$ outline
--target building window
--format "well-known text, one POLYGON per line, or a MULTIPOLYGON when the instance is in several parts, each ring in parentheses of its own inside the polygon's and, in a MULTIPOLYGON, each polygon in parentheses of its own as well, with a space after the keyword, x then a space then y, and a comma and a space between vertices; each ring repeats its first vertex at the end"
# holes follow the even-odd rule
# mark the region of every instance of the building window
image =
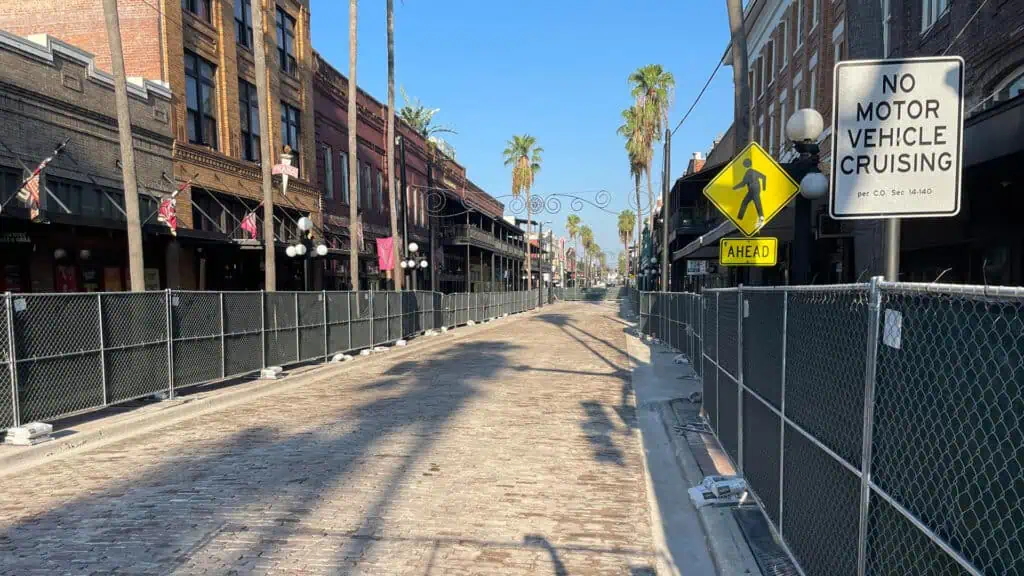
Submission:
POLYGON ((375 182, 375 188, 377 199, 377 208, 379 212, 387 212, 388 207, 385 205, 383 187, 383 173, 379 170, 375 170, 376 181, 375 182))
POLYGON ((325 146, 324 149, 323 159, 324 165, 324 186, 325 198, 330 199, 334 199, 334 185, 333 152, 332 148, 329 146, 325 146))
POLYGON ((819 15, 820 11, 819 8, 819 4, 820 0, 811 0, 812 8, 812 23, 811 30, 815 29, 819 22, 819 15))
POLYGON ((817 77, 817 66, 818 56, 816 52, 810 59, 808 72, 809 76, 809 83, 808 106, 811 108, 816 108, 817 98, 817 85, 816 81, 817 77))
POLYGON ((235 0, 234 7, 234 11, 236 38, 236 43, 251 50, 253 46, 253 30, 251 20, 251 0, 235 0))
POLYGON ((765 147, 765 148, 769 147, 765 139, 765 126, 764 117, 763 115, 759 118, 758 129, 758 143, 765 147))
POLYGON ((1024 67, 1018 69, 1013 73, 1009 74, 1005 80, 1001 82, 995 93, 995 101, 1004 101, 1012 99, 1024 94, 1024 67))
POLYGON ((340 201, 344 204, 349 204, 349 167, 348 154, 345 152, 339 152, 339 162, 341 170, 341 175, 342 177, 340 201))
POLYGON ((784 89, 779 98, 780 110, 779 149, 780 156, 785 148, 786 141, 785 130, 786 123, 788 122, 787 105, 787 93, 784 89))
POLYGON ((803 42, 804 24, 804 4, 806 0, 797 0, 796 19, 796 41, 795 46, 798 50, 802 46, 803 42))
POLYGON ((239 94, 241 137, 243 160, 259 162, 261 153, 260 124, 257 88, 243 79, 239 79, 239 94))
POLYGON ((793 109, 794 113, 801 109, 802 100, 801 96, 802 88, 802 73, 798 73, 793 81, 793 109))
POLYGON ((882 20, 883 55, 887 57, 890 55, 891 47, 891 23, 892 19, 891 8, 891 0, 882 0, 882 20))
POLYGON ((184 56, 185 62, 187 117, 188 142, 207 146, 217 150, 216 110, 215 99, 215 66, 190 52, 186 51, 184 56))
POLYGON ((784 19, 781 24, 782 28, 781 41, 782 39, 782 50, 781 54, 782 58, 782 69, 786 69, 785 68, 788 62, 788 37, 789 33, 788 26, 788 20, 784 19))
POLYGON ((297 73, 297 67, 295 53, 295 33, 296 23, 295 19, 282 9, 277 7, 276 19, 277 41, 280 61, 282 71, 293 75, 297 73))
POLYGON ((922 33, 928 30, 946 11, 949 4, 949 0, 922 0, 922 33))
POLYGON ((755 100, 756 88, 754 83, 755 79, 754 69, 751 69, 748 73, 748 88, 750 96, 750 107, 753 108, 755 104, 755 100))
POLYGON ((362 166, 360 181, 360 199, 367 210, 373 210, 373 196, 371 186, 371 165, 367 163, 362 166))
POLYGON ((775 147, 775 136, 776 120, 774 106, 770 106, 768 112, 769 119, 768 120, 768 132, 766 146, 770 155, 775 155, 776 152, 775 147))
POLYGON ((766 51, 765 58, 768 69, 767 78, 767 84, 770 85, 774 82, 775 76, 776 59, 774 47, 774 41, 769 41, 766 45, 766 51))
POLYGON ((758 88, 758 95, 763 97, 767 83, 766 76, 766 58, 762 56, 759 60, 759 70, 758 77, 759 75, 758 88))
POLYGON ((211 22, 211 0, 181 0, 182 11, 187 11, 207 22, 211 22))
POLYGON ((282 145, 287 145, 291 147, 293 151, 293 166, 300 167, 301 153, 300 137, 301 135, 301 111, 297 108, 281 101, 281 125, 282 145))

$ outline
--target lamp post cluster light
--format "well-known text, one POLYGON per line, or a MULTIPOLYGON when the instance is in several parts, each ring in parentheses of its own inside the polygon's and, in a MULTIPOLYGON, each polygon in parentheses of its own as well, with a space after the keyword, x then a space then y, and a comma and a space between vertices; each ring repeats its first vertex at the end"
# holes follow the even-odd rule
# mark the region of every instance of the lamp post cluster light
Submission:
POLYGON ((417 288, 416 284, 417 278, 416 273, 418 269, 426 269, 429 265, 428 259, 418 253, 419 245, 415 242, 410 242, 407 247, 407 252, 408 258, 401 260, 399 264, 402 269, 410 271, 412 278, 412 288, 415 292, 417 288))

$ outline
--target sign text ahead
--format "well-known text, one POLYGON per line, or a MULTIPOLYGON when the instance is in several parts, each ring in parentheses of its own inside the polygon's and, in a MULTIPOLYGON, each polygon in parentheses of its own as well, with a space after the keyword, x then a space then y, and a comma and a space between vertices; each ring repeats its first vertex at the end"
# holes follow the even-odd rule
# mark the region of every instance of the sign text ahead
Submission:
POLYGON ((836 219, 954 216, 959 212, 963 113, 963 61, 959 56, 909 59, 841 62, 835 65, 832 147, 832 178, 829 213, 836 219))
POLYGON ((723 238, 720 242, 720 263, 724 266, 773 266, 777 264, 777 238, 767 237, 759 237, 757 238, 723 238))

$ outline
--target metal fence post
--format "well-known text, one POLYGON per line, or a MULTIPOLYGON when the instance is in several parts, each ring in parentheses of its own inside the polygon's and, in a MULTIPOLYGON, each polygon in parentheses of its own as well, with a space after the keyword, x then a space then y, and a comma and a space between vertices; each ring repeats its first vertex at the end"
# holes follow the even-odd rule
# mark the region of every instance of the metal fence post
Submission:
POLYGON ((20 414, 17 364, 12 303, 12 296, 9 291, 5 295, 5 305, 7 318, 8 352, 11 383, 12 411, 13 423, 14 427, 20 426, 20 414))
MULTIPOLYGON (((350 291, 346 293, 346 297, 348 312, 347 328, 348 332, 348 349, 346 352, 353 350, 354 348, 352 337, 352 326, 353 322, 352 309, 352 292, 350 291)), ((358 302, 357 304, 357 312, 358 310, 358 302)))
POLYGON ((97 293, 98 329, 99 343, 101 378, 103 406, 108 406, 108 391, 106 370, 105 355, 104 329, 103 318, 102 293, 97 293))
POLYGON ((296 354, 296 360, 297 362, 301 360, 301 346, 300 337, 299 304, 298 299, 299 293, 297 292, 293 293, 294 300, 295 320, 296 325, 295 328, 296 354))
POLYGON ((167 347, 168 375, 168 399, 174 399, 174 362, 173 339, 173 327, 172 316, 173 312, 172 295, 172 289, 165 289, 165 296, 167 347))
POLYGON ((788 323, 788 312, 789 290, 783 290, 782 348, 781 363, 781 388, 780 409, 781 414, 780 431, 779 474, 779 524, 778 529, 781 536, 783 530, 784 508, 784 475, 785 451, 786 385, 787 347, 788 323))
POLYGON ((716 400, 715 404, 716 410, 715 423, 717 428, 716 435, 718 434, 721 428, 720 417, 721 410, 719 377, 721 370, 719 364, 721 356, 721 351, 719 347, 720 343, 720 324, 719 320, 720 314, 720 293, 715 291, 716 307, 715 321, 716 325, 715 338, 716 336, 714 366, 716 383, 715 388, 716 400))
POLYGON ((373 292, 370 290, 368 298, 369 321, 370 335, 370 339, 369 346, 371 350, 376 346, 374 331, 375 333, 374 308, 374 303, 373 292))
POLYGON ((267 369, 266 356, 266 317, 265 294, 265 290, 260 290, 261 325, 260 329, 261 341, 261 365, 262 369, 267 369))
POLYGON ((322 290, 321 292, 323 308, 323 321, 324 361, 327 362, 329 357, 328 340, 328 317, 327 294, 326 290, 322 290))
POLYGON ((390 341, 391 337, 390 330, 391 322, 390 299, 390 294, 387 292, 385 292, 385 323, 386 327, 385 338, 384 342, 390 341))
POLYGON ((744 472, 744 437, 743 430, 744 426, 743 411, 743 389, 744 385, 743 370, 743 322, 746 310, 746 305, 743 293, 743 285, 739 284, 737 290, 738 306, 737 323, 737 379, 738 383, 737 388, 737 414, 738 444, 737 448, 738 458, 737 464, 740 472, 744 472))
POLYGON ((861 476, 857 562, 857 576, 866 576, 868 515, 870 494, 874 398, 874 390, 877 365, 877 353, 880 325, 881 299, 880 277, 873 277, 870 283, 868 309, 868 327, 865 366, 865 384, 864 395, 861 476))
POLYGON ((226 379, 226 348, 225 343, 226 321, 226 312, 224 304, 224 292, 218 292, 219 297, 220 317, 220 337, 221 359, 221 377, 226 379))

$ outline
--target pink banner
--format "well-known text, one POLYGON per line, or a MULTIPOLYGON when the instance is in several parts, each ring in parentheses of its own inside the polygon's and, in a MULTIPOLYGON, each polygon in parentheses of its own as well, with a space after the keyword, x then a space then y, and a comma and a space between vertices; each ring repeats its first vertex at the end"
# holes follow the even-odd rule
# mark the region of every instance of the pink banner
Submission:
POLYGON ((391 270, 394 269, 394 245, 392 237, 388 237, 384 238, 377 238, 376 241, 378 257, 378 266, 381 271, 391 270))

